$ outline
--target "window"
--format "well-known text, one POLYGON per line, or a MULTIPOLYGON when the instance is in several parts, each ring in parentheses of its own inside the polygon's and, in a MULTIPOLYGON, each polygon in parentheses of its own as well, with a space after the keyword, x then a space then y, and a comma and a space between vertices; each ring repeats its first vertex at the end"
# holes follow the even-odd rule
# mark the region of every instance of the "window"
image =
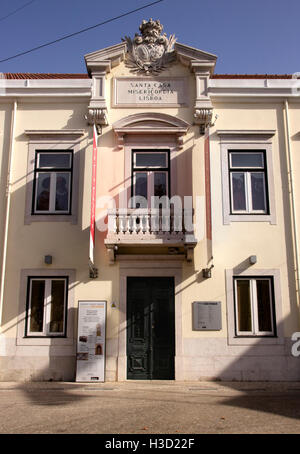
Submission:
POLYGON ((134 150, 132 153, 132 195, 136 197, 144 197, 149 203, 152 196, 160 197, 169 195, 169 188, 170 184, 169 179, 169 150, 163 150, 156 151, 152 150, 134 150))
POLYGON ((275 336, 274 308, 273 301, 273 287, 272 278, 262 277, 252 278, 242 277, 234 278, 235 310, 235 326, 236 336, 275 336))
POLYGON ((276 132, 275 130, 220 130, 216 132, 220 138, 221 154, 222 190, 223 223, 227 225, 233 222, 268 222, 274 225, 276 224, 276 211, 273 160, 274 153, 272 139, 276 132))
POLYGON ((266 183, 267 179, 266 175, 265 152, 257 150, 253 151, 249 151, 229 150, 229 169, 231 200, 231 213, 246 213, 265 214, 268 212, 267 203, 267 196, 266 183))
POLYGON ((41 277, 28 277, 28 295, 25 334, 27 336, 41 336, 45 337, 58 336, 64 336, 66 332, 66 321, 67 299, 68 277, 45 278, 41 277))
POLYGON ((54 151, 52 152, 39 150, 36 151, 35 162, 34 188, 33 195, 33 214, 71 214, 71 200, 72 178, 73 152, 64 150, 62 151, 54 151))
POLYGON ((25 134, 28 138, 28 150, 26 180, 26 196, 24 221, 26 225, 36 222, 68 222, 72 224, 77 224, 78 220, 79 196, 81 188, 80 179, 80 156, 82 151, 83 143, 84 130, 74 129, 64 129, 60 130, 25 130, 25 134))

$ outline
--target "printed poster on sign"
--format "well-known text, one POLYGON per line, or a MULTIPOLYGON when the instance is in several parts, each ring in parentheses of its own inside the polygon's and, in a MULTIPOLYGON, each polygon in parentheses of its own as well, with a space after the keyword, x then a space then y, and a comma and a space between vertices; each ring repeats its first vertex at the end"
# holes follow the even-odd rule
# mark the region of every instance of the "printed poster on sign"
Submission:
POLYGON ((79 301, 78 312, 78 324, 77 347, 77 353, 76 382, 104 382, 105 360, 105 345, 106 311, 106 301, 79 301))

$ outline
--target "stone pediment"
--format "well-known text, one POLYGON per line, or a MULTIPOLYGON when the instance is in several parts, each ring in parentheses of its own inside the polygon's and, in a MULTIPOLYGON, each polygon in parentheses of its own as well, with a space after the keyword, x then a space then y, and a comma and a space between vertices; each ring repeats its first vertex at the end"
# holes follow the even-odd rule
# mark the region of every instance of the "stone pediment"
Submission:
POLYGON ((125 58, 127 50, 127 46, 126 43, 121 43, 114 45, 85 55, 85 60, 87 68, 89 75, 96 71, 101 71, 110 72, 111 68, 119 65, 125 58))
MULTIPOLYGON (((194 108, 195 123, 200 125, 202 133, 211 123, 212 115, 212 106, 208 91, 208 79, 213 73, 217 59, 216 55, 176 42, 175 36, 162 33, 163 27, 159 20, 150 20, 148 21, 143 20, 139 28, 140 34, 136 33, 133 39, 125 35, 123 42, 85 55, 87 70, 93 80, 92 89, 92 95, 88 109, 88 120, 89 124, 108 125, 109 123, 105 89, 106 75, 113 68, 124 62, 134 78, 141 75, 145 80, 150 76, 154 79, 159 74, 163 75, 166 69, 171 69, 174 63, 181 64, 190 69, 195 75, 196 94, 194 108)), ((145 98, 135 97, 141 93, 132 92, 128 98, 116 101, 114 107, 122 106, 143 108, 147 105, 156 103, 157 108, 160 100, 163 107, 169 104, 176 104, 178 108, 184 105, 184 100, 178 101, 177 93, 185 93, 180 87, 169 91, 165 90, 159 91, 160 98, 151 97, 157 88, 153 86, 151 90, 146 92, 145 98), (166 93, 174 95, 176 99, 163 99, 166 93)), ((124 87, 119 93, 128 93, 124 87)))
POLYGON ((190 126, 188 123, 181 119, 170 115, 154 112, 150 112, 148 113, 142 113, 130 115, 114 123, 112 126, 117 137, 119 147, 123 146, 124 139, 125 135, 132 134, 169 134, 176 136, 178 146, 181 146, 182 142, 182 136, 186 134, 190 126))
MULTIPOLYGON (((127 52, 127 42, 123 42, 85 55, 85 59, 87 70, 91 76, 93 72, 102 71, 109 72, 113 67, 118 66, 121 62, 125 60, 127 52)), ((201 50, 182 44, 176 42, 174 45, 175 57, 175 61, 182 63, 184 66, 188 66, 191 71, 201 70, 202 71, 208 71, 211 75, 214 71, 215 65, 217 60, 217 56, 201 50)))

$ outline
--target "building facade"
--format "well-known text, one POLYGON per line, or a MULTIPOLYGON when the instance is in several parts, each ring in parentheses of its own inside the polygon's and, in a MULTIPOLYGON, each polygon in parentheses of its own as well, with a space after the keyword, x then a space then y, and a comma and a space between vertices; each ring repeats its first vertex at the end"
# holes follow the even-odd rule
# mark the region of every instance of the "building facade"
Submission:
POLYGON ((292 334, 300 331, 299 302, 299 265, 300 135, 299 128, 300 112, 298 80, 291 75, 215 75, 216 56, 177 42, 174 36, 166 37, 159 21, 143 21, 133 40, 127 37, 119 44, 85 55, 87 74, 5 74, 1 81, 0 104, 1 157, 0 230, 1 289, 0 380, 75 380, 78 342, 78 306, 80 301, 106 301, 105 351, 98 345, 98 355, 105 355, 105 380, 149 379, 190 380, 212 379, 225 380, 300 380, 300 357, 292 354, 292 334), (95 225, 90 215, 95 205, 95 225), (90 239, 95 232, 95 247, 90 239))

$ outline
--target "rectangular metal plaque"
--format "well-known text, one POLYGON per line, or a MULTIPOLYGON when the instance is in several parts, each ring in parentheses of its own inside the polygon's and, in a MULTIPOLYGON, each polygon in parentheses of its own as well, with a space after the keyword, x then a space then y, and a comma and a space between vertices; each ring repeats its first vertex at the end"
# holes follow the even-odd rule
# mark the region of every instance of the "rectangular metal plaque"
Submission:
POLYGON ((203 301, 199 302, 193 302, 193 330, 222 330, 221 313, 221 302, 209 301, 203 301))
POLYGON ((187 92, 187 82, 186 78, 182 77, 165 78, 159 77, 135 78, 123 77, 123 78, 114 78, 114 93, 113 106, 116 107, 139 106, 148 106, 152 104, 156 105, 171 106, 181 106, 186 105, 188 93, 187 92))
POLYGON ((79 301, 78 314, 77 356, 76 379, 77 382, 104 382, 105 360, 105 342, 106 320, 106 301, 79 301))

